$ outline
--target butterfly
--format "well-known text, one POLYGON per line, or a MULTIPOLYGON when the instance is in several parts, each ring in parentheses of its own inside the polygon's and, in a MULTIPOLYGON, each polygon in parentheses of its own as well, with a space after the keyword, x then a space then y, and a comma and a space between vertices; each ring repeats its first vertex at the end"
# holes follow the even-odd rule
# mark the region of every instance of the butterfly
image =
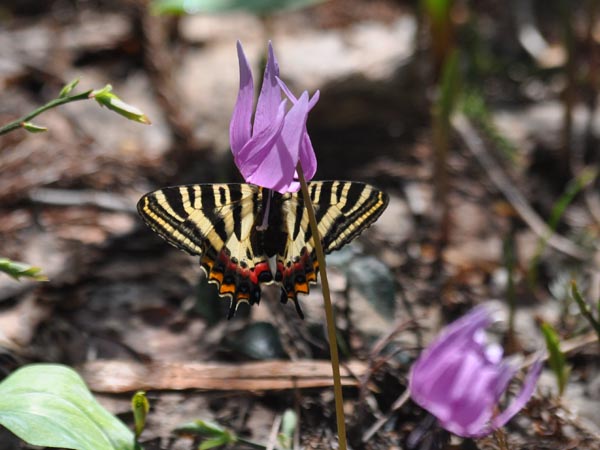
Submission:
MULTIPOLYGON (((219 296, 231 298, 228 318, 232 318, 240 303, 258 304, 261 298, 261 285, 275 283, 281 285, 281 302, 293 301, 299 317, 303 315, 298 299, 298 293, 309 294, 309 284, 316 284, 319 265, 315 255, 314 241, 302 192, 283 194, 251 184, 195 184, 162 188, 144 195, 137 204, 138 211, 145 223, 166 241, 192 255, 200 255, 200 264, 210 282, 217 285, 219 296), (272 271, 270 261, 273 256, 275 261, 272 271)), ((324 251, 328 253, 338 249, 353 239, 378 218, 387 206, 389 199, 385 193, 368 184, 342 181, 317 181, 308 183, 309 196, 313 204, 324 251)))

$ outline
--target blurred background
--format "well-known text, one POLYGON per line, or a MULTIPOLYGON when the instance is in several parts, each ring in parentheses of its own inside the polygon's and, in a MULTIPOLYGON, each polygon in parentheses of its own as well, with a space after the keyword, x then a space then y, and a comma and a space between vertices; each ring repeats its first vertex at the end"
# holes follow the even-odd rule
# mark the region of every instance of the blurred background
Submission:
MULTIPOLYGON (((300 300, 307 319, 300 321, 290 305, 279 305, 277 289, 266 289, 260 307, 241 306, 234 320, 224 320, 229 305, 205 281, 197 260, 169 246, 143 225, 134 207, 144 193, 167 185, 242 181, 229 151, 229 122, 239 86, 235 40, 242 41, 258 86, 268 41, 272 40, 282 77, 294 93, 321 91, 320 101, 310 114, 308 128, 319 163, 316 179, 344 179, 372 183, 390 194, 390 204, 381 218, 354 243, 330 256, 328 263, 344 360, 360 363, 360 376, 346 392, 352 448, 399 448, 425 415, 415 404, 392 405, 405 389, 409 365, 441 326, 477 304, 492 301, 508 316, 507 352, 533 352, 546 346, 538 325, 550 322, 562 340, 575 340, 589 329, 569 295, 569 281, 574 278, 587 299, 600 299, 598 239, 600 208, 597 174, 600 121, 597 90, 600 79, 600 3, 596 0, 421 0, 242 0, 10 1, 0 2, 0 127, 57 97, 62 86, 79 76, 78 93, 110 84, 117 95, 149 116, 152 126, 131 122, 89 100, 50 109, 33 121, 49 130, 36 135, 20 130, 0 136, 0 256, 41 267, 49 282, 16 281, 0 273, 0 377, 31 361, 59 362, 76 367, 112 413, 128 411, 129 393, 143 384, 111 366, 116 359, 134 367, 151 362, 216 362, 281 361, 283 373, 298 359, 327 360, 322 296, 317 286, 300 300), (368 435, 368 426, 387 414, 387 424, 368 435)), ((307 381, 308 389, 273 391, 224 385, 182 391, 149 375, 145 381, 154 410, 143 438, 148 448, 194 449, 193 438, 172 436, 174 427, 195 418, 212 419, 261 441, 269 435, 274 417, 290 406, 300 415, 299 443, 331 449, 335 427, 331 392, 307 381)), ((540 392, 527 411, 525 422, 509 430, 509 441, 518 448, 597 448, 600 377, 596 348, 576 347, 570 381, 560 403, 551 374, 543 374, 540 392)), ((21 448, 17 438, 0 430, 0 450, 21 448)), ((496 448, 485 439, 452 448, 496 448)), ((435 435, 435 442, 448 443, 448 435, 435 435)))

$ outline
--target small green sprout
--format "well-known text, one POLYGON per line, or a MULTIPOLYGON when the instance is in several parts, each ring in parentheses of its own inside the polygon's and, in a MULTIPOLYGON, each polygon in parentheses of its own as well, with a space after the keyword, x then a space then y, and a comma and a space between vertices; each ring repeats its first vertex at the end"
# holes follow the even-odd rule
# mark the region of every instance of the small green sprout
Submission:
MULTIPOLYGON (((577 285, 576 281, 572 280, 571 283, 571 294, 573 298, 576 302, 579 308, 582 315, 590 324, 595 331, 598 337, 600 341, 600 323, 599 319, 594 317, 592 310, 589 304, 584 300, 579 291, 577 285)), ((600 301, 598 301, 597 307, 598 317, 600 317, 600 301)))
POLYGON ((542 323, 541 328, 542 332, 544 335, 549 356, 549 364, 557 380, 558 391, 560 397, 563 394, 570 374, 570 368, 566 363, 566 359, 564 354, 560 348, 560 340, 557 333, 551 325, 547 323, 542 323))
POLYGON ((140 123, 147 124, 151 123, 147 116, 142 111, 135 107, 124 102, 112 92, 112 86, 108 83, 104 88, 92 91, 89 95, 89 98, 93 98, 102 106, 104 106, 131 120, 136 121, 140 123))
POLYGON ((21 127, 25 129, 27 131, 33 133, 38 133, 45 132, 49 129, 47 127, 36 125, 31 122, 21 122, 21 127))
POLYGON ((288 408, 284 413, 282 420, 281 426, 281 430, 277 437, 279 444, 285 449, 292 449, 293 445, 293 436, 297 426, 297 417, 294 411, 288 408))
POLYGON ((0 271, 5 273, 17 280, 20 280, 21 277, 30 278, 37 281, 48 281, 48 277, 41 273, 41 268, 32 266, 28 264, 20 262, 13 261, 6 258, 0 258, 0 271))
POLYGON ((78 84, 80 80, 79 77, 73 80, 62 88, 59 94, 58 98, 63 98, 67 97, 70 93, 78 84))
POLYGON ((149 402, 144 391, 137 391, 132 398, 132 409, 134 417, 135 429, 135 435, 136 441, 143 431, 145 427, 146 423, 146 419, 150 408, 149 402))
POLYGON ((208 450, 220 446, 238 442, 238 437, 233 433, 217 424, 208 421, 200 420, 196 420, 192 422, 178 427, 175 431, 182 434, 194 434, 208 437, 199 445, 199 450, 208 450))

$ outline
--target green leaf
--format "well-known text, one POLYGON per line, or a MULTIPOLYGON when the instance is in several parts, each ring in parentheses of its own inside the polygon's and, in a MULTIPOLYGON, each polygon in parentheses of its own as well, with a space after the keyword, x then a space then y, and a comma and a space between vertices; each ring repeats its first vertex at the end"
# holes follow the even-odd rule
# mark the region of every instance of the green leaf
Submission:
POLYGON ((38 133, 45 132, 49 129, 46 127, 37 125, 31 122, 22 122, 21 125, 26 131, 33 133, 38 133))
POLYGON ((188 434, 192 434, 209 436, 216 437, 221 436, 227 433, 227 430, 219 425, 209 421, 199 420, 195 420, 195 421, 182 425, 176 428, 175 431, 179 433, 188 434))
POLYGON ((136 440, 137 440, 145 428, 146 420, 147 415, 150 409, 150 405, 148 400, 144 391, 137 391, 132 398, 132 408, 134 416, 135 430, 135 436, 136 440))
POLYGON ((277 437, 279 444, 285 449, 291 449, 293 445, 293 438, 294 432, 297 426, 297 417, 294 411, 290 409, 287 409, 282 417, 281 430, 277 437))
POLYGON ((59 94, 58 98, 63 98, 70 94, 71 91, 76 87, 80 80, 79 78, 76 78, 62 88, 59 94))
POLYGON ((18 280, 22 277, 30 278, 39 281, 47 281, 48 279, 45 275, 41 273, 41 269, 37 267, 31 266, 25 263, 13 261, 6 258, 0 258, 0 271, 5 273, 17 280, 18 280))
POLYGON ((133 434, 123 423, 103 408, 94 398, 79 375, 73 370, 65 366, 49 364, 33 364, 21 368, 13 373, 0 384, 0 424, 29 444, 38 446, 82 450, 133 450, 135 447, 133 434))
POLYGON ((549 364, 556 377, 559 393, 559 395, 562 395, 566 386, 570 372, 570 368, 567 366, 565 357, 563 352, 561 351, 559 338, 556 332, 551 325, 547 323, 544 323, 540 326, 544 335, 549 356, 549 364))
MULTIPOLYGON (((576 302, 579 308, 581 315, 588 321, 595 331, 600 341, 600 322, 593 316, 592 311, 588 303, 584 300, 579 291, 575 280, 571 280, 571 294, 573 298, 576 302)), ((597 308, 600 318, 600 301, 597 308)))
POLYGON ((148 118, 142 111, 135 107, 126 103, 113 93, 111 92, 113 87, 109 84, 101 89, 92 91, 89 95, 90 98, 94 98, 100 105, 112 110, 126 118, 144 124, 152 124, 148 118))
POLYGON ((207 450, 211 448, 232 443, 238 442, 238 438, 235 434, 219 425, 212 422, 201 420, 197 420, 183 425, 175 429, 175 432, 182 434, 191 434, 205 436, 209 438, 203 441, 199 448, 201 450, 207 450))
POLYGON ((245 10, 255 14, 266 14, 282 10, 303 8, 326 0, 154 0, 152 4, 152 11, 157 14, 188 14, 224 12, 238 10, 245 10))
POLYGON ((229 440, 224 436, 221 436, 213 438, 204 440, 199 446, 199 450, 208 450, 217 447, 225 445, 229 443, 229 440))

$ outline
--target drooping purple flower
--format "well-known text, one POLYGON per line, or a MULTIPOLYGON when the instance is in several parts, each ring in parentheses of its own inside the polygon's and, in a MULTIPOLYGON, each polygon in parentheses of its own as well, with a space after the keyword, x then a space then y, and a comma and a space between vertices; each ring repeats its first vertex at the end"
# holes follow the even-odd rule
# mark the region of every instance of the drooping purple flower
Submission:
POLYGON ((499 345, 485 344, 485 328, 492 323, 492 313, 488 307, 477 307, 463 317, 447 326, 430 346, 424 350, 411 369, 409 384, 410 393, 413 400, 436 417, 443 428, 461 437, 481 437, 504 425, 523 408, 532 395, 542 367, 542 363, 539 359, 530 370, 519 393, 505 410, 496 415, 496 408, 510 381, 518 371, 518 367, 508 361, 502 359, 502 349, 499 345))
POLYGON ((311 99, 306 91, 297 99, 279 78, 279 68, 270 41, 268 49, 268 58, 260 94, 258 99, 252 125, 254 89, 252 74, 239 40, 237 46, 240 76, 240 87, 230 125, 230 143, 235 162, 242 175, 247 182, 284 193, 297 191, 300 186, 296 179, 296 166, 300 161, 306 180, 311 179, 315 175, 317 165, 313 148, 306 129, 306 121, 309 112, 320 98, 318 90, 311 99), (282 93, 288 98, 282 100, 282 93), (289 110, 287 99, 291 104, 289 110))

